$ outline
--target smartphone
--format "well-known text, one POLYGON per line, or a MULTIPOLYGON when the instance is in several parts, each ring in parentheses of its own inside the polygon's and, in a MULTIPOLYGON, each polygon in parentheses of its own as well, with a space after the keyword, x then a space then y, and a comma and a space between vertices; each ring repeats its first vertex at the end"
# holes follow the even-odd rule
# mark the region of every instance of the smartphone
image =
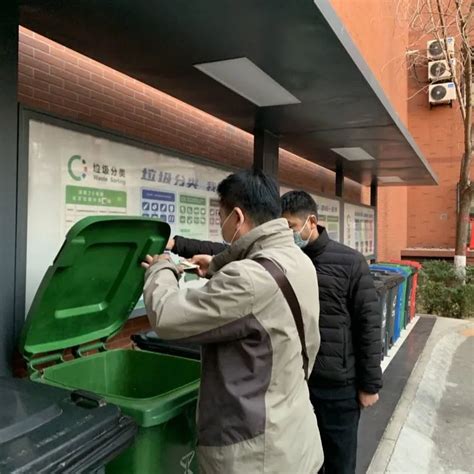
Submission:
POLYGON ((182 266, 184 271, 195 271, 199 269, 199 266, 195 264, 193 264, 187 260, 185 259, 181 259, 179 263, 180 266, 182 266))

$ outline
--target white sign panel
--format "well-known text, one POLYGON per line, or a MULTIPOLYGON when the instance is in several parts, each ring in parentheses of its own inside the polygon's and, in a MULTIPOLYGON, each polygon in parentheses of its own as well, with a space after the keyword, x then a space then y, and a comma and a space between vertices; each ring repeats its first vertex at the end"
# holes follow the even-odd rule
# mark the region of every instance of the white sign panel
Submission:
POLYGON ((367 257, 375 255, 375 210, 371 208, 349 204, 344 204, 344 244, 358 251, 367 257))
POLYGON ((312 195, 318 205, 318 220, 320 224, 325 227, 331 239, 336 241, 340 241, 340 203, 339 201, 315 195, 312 195))
POLYGON ((89 134, 70 130, 37 121, 31 120, 29 130, 29 162, 28 209, 26 307, 28 309, 44 273, 53 260, 60 248, 67 232, 74 223, 86 216, 95 215, 140 215, 160 219, 170 224, 173 233, 200 239, 221 240, 216 212, 216 186, 229 172, 208 166, 201 165, 161 152, 147 150, 89 134))

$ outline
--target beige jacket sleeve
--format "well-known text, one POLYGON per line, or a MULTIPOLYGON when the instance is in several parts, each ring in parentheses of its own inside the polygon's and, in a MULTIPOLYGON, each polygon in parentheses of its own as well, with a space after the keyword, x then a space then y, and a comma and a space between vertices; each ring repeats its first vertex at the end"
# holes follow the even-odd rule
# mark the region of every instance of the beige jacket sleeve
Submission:
POLYGON ((145 277, 144 300, 150 324, 160 337, 164 339, 190 339, 197 343, 204 343, 221 342, 246 336, 245 331, 245 324, 240 324, 239 320, 253 313, 254 293, 251 277, 245 268, 237 262, 231 263, 219 271, 202 288, 194 289, 178 289, 178 273, 176 267, 171 262, 159 262, 148 269, 145 277))

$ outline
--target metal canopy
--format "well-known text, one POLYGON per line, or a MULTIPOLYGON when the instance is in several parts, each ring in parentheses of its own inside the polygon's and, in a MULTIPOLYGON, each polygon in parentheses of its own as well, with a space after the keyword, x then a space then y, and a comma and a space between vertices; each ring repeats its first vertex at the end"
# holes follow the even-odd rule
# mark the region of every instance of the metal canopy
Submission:
POLYGON ((281 147, 334 171, 338 162, 343 164, 345 176, 367 185, 375 177, 400 177, 404 184, 419 185, 436 183, 437 179, 402 123, 332 9, 328 0, 316 0, 317 6, 310 0, 206 0, 201 2, 185 0, 20 0, 20 23, 26 27, 251 133, 259 126, 279 136, 281 147), (195 64, 246 57, 298 99, 302 103, 260 108, 196 69, 195 64), (330 148, 360 147, 376 159, 371 161, 348 161, 335 154, 330 148))

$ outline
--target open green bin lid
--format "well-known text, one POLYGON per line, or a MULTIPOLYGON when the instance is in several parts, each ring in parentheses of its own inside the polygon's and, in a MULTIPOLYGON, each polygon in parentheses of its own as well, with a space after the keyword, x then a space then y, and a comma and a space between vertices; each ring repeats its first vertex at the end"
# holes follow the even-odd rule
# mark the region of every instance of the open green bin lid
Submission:
POLYGON ((85 218, 73 226, 67 235, 64 244, 43 278, 32 304, 21 336, 20 349, 26 358, 36 354, 62 350, 112 336, 120 330, 139 299, 143 289, 144 273, 141 263, 147 254, 162 254, 170 235, 170 226, 160 220, 137 217, 94 217, 85 218))

